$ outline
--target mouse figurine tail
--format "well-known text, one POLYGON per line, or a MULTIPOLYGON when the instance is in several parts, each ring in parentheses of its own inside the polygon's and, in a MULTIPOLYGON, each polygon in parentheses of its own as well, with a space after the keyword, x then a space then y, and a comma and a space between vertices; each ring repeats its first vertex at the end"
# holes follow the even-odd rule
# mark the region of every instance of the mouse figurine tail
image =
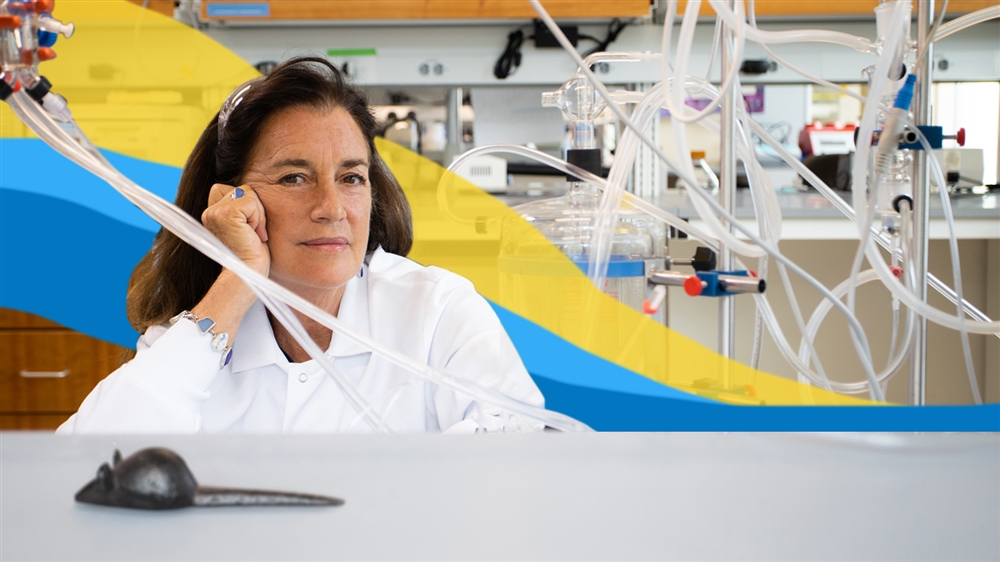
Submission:
POLYGON ((193 499, 193 505, 199 507, 243 506, 249 505, 266 506, 338 506, 344 504, 344 500, 338 498, 318 495, 272 491, 209 487, 199 487, 193 499))

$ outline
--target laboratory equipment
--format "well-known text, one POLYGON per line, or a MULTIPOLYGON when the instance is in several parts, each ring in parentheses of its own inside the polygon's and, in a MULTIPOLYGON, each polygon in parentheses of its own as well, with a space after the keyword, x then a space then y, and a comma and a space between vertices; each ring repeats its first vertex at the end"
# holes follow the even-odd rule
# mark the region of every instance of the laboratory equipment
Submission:
MULTIPOLYGON (((502 228, 500 261, 501 287, 505 299, 518 299, 521 292, 536 292, 556 272, 551 261, 558 258, 539 255, 536 238, 526 233, 524 228, 530 228, 544 236, 546 242, 554 246, 582 271, 587 272, 596 240, 602 230, 599 211, 602 193, 594 184, 568 173, 569 190, 565 196, 519 205, 513 209, 523 220, 506 220, 502 228)), ((603 293, 637 311, 642 312, 647 290, 647 277, 653 270, 664 268, 667 230, 662 222, 626 203, 619 211, 612 231, 611 258, 599 287, 603 293)), ((596 175, 601 175, 601 154, 594 135, 596 118, 605 110, 606 104, 582 74, 578 73, 554 92, 543 93, 542 106, 560 109, 570 122, 573 144, 566 152, 566 161, 596 175)), ((551 302, 551 310, 544 314, 555 324, 581 321, 580 298, 570 298, 551 302)), ((604 304, 601 313, 602 321, 618 322, 616 307, 604 304)), ((665 309, 656 313, 657 321, 666 322, 665 309)))
MULTIPOLYGON (((537 0, 530 0, 536 11, 580 68, 580 72, 627 129, 626 134, 633 133, 676 172, 687 187, 701 219, 707 223, 710 232, 693 235, 714 247, 730 246, 742 254, 754 257, 770 256, 777 260, 781 279, 790 293, 787 269, 798 274, 819 291, 847 318, 857 352, 862 361, 867 381, 848 390, 841 384, 837 388, 847 392, 868 392, 877 400, 885 399, 881 387, 901 364, 894 360, 886 371, 877 375, 871 361, 871 352, 864 330, 852 312, 853 296, 848 298, 850 307, 840 301, 842 293, 836 295, 783 255, 772 243, 780 237, 780 213, 769 207, 773 193, 755 186, 767 185, 759 176, 754 179, 753 159, 744 157, 748 148, 748 130, 759 136, 849 217, 857 222, 861 241, 859 249, 874 265, 878 276, 894 295, 894 307, 905 305, 909 312, 962 332, 967 364, 970 364, 966 334, 970 332, 1000 335, 1000 323, 991 320, 961 297, 957 249, 949 204, 943 203, 949 228, 955 290, 926 272, 926 263, 916 259, 906 244, 895 244, 892 236, 870 229, 871 219, 879 205, 878 188, 885 184, 892 200, 900 202, 905 222, 920 223, 911 230, 905 229, 910 244, 926 244, 926 215, 911 218, 907 198, 898 196, 907 183, 903 166, 909 163, 906 153, 899 154, 896 136, 910 120, 906 113, 909 103, 904 92, 902 99, 889 89, 891 82, 909 81, 911 90, 916 76, 906 76, 904 59, 912 50, 907 38, 910 4, 906 1, 884 3, 879 12, 879 37, 873 41, 832 32, 765 32, 743 21, 738 4, 736 13, 724 2, 713 0, 709 2, 729 28, 722 41, 738 42, 747 38, 762 43, 774 42, 815 41, 841 44, 879 57, 861 125, 859 152, 853 163, 854 210, 850 209, 826 184, 806 169, 742 111, 737 111, 735 118, 741 135, 740 158, 750 164, 751 184, 760 229, 758 234, 741 225, 727 210, 704 191, 693 187, 700 184, 694 177, 689 153, 681 152, 688 159, 679 166, 660 150, 657 142, 644 134, 642 121, 633 119, 613 103, 614 98, 565 39, 537 0), (873 139, 879 99, 892 95, 894 109, 888 113, 898 125, 888 125, 890 141, 880 140, 877 158, 869 159, 869 138, 873 139), (928 306, 925 298, 915 287, 922 283, 932 286, 958 306, 958 316, 953 316, 928 306), (719 220, 720 215, 752 242, 747 244, 735 238, 719 220), (892 268, 878 253, 877 245, 891 249, 892 268), (966 313, 975 321, 965 320, 966 313)), ((775 321, 764 296, 757 295, 758 310, 768 329, 778 342, 783 354, 800 372, 800 380, 832 388, 811 345, 811 335, 801 341, 807 353, 801 358, 792 353, 775 321)), ((664 27, 663 69, 665 85, 672 82, 676 92, 679 82, 697 84, 702 91, 709 90, 720 100, 732 86, 727 79, 718 91, 692 75, 668 76, 668 49, 676 4, 671 1, 664 27)), ((935 148, 933 140, 946 137, 936 131, 911 126, 906 136, 915 135, 926 148, 935 148)), ((706 112, 687 117, 677 102, 670 107, 677 132, 677 122, 700 121, 706 112)), ((964 25, 1000 16, 1000 10, 990 8, 961 19, 964 25)), ((698 2, 689 4, 681 37, 697 16, 698 2)), ((656 103, 670 103, 658 85, 649 91, 656 103)), ((793 294, 791 301, 800 330, 806 334, 804 321, 793 294)), ((902 347, 892 346, 908 354, 913 331, 907 328, 902 347)), ((934 26, 923 40, 924 54, 930 41, 941 36, 934 26)), ((605 219, 617 209, 617 200, 600 209, 605 219)), ((859 279, 858 260, 849 278, 849 285, 854 286, 859 279)), ((929 154, 930 172, 941 176, 936 160, 929 154)), ((970 373, 970 386, 978 403, 978 388, 970 373)), ((668 221, 676 219, 667 213, 652 213, 668 221)), ((610 179, 603 187, 607 191, 618 187, 610 179)), ((678 133, 678 149, 683 149, 683 135, 678 133)), ((604 242, 606 248, 614 243, 609 236, 604 242)), ((930 80, 929 74, 924 71, 922 81, 930 80)), ((950 31, 958 25, 941 26, 950 31)), ((684 69, 685 60, 674 67, 684 69)), ((936 183, 944 186, 943 175, 936 183)), ((923 403, 919 396, 913 403, 923 403)), ((539 155, 537 161, 547 160, 539 155)))
POLYGON ((422 153, 422 141, 421 128, 415 112, 411 111, 405 117, 399 118, 395 112, 390 112, 387 117, 387 121, 383 135, 386 139, 401 145, 409 149, 418 153, 422 153))

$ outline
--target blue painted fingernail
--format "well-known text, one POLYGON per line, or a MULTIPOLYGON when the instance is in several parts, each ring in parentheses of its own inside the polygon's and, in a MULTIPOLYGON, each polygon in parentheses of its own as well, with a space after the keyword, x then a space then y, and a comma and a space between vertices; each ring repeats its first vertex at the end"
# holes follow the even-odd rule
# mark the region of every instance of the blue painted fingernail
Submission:
POLYGON ((242 198, 244 195, 244 190, 241 188, 237 187, 234 191, 234 199, 242 198))

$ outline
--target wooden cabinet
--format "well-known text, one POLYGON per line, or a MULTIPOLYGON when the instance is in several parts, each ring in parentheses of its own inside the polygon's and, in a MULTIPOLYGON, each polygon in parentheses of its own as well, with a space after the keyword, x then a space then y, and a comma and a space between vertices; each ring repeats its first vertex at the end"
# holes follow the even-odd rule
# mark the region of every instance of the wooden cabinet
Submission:
POLYGON ((73 331, 37 316, 8 309, 0 309, 0 429, 54 429, 72 414, 97 383, 120 365, 124 356, 125 349, 73 331))
MULTIPOLYGON (((755 12, 757 16, 811 16, 854 15, 869 16, 874 19, 874 8, 879 5, 879 0, 841 0, 834 2, 806 1, 797 0, 755 0, 755 12)), ((996 5, 996 0, 952 0, 947 6, 947 13, 954 15, 968 13, 996 5)), ((715 13, 707 1, 703 1, 699 10, 699 15, 707 17, 714 17, 715 13)), ((687 4, 686 0, 679 0, 677 10, 678 17, 682 16, 687 4)), ((940 10, 940 1, 935 7, 940 10)))
MULTIPOLYGON (((201 4, 201 18, 207 20, 331 20, 336 21, 369 20, 526 19, 538 17, 527 0, 343 0, 329 1, 307 0, 203 0, 201 4)), ((755 0, 755 11, 758 16, 803 16, 860 15, 873 17, 878 0, 842 0, 834 2, 792 0, 755 0)), ((577 18, 648 17, 652 6, 650 0, 543 0, 542 4, 552 17, 570 19, 577 18)), ((996 5, 996 0, 952 0, 948 6, 948 14, 967 13, 996 5)), ((702 1, 699 13, 703 16, 714 16, 714 12, 707 1, 702 1)), ((683 14, 687 0, 679 0, 677 14, 683 14)))
POLYGON ((173 18, 175 5, 174 0, 127 0, 130 2, 161 14, 167 17, 173 18))
MULTIPOLYGON (((429 19, 524 19, 538 17, 527 0, 339 0, 335 1, 293 0, 248 1, 244 0, 206 0, 201 2, 201 18, 208 20, 384 20, 429 19)), ((544 0, 543 5, 553 18, 585 18, 646 17, 650 15, 650 0, 544 0)))

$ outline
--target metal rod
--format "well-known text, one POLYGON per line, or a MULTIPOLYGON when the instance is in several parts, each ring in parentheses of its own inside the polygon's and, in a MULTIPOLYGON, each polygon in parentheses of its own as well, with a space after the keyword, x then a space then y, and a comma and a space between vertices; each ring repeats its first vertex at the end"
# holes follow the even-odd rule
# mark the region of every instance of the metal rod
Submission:
POLYGON ((762 279, 758 279, 754 277, 728 276, 719 275, 719 288, 724 291, 740 293, 763 293, 766 288, 766 282, 762 279))
MULTIPOLYGON (((718 202, 730 214, 734 213, 736 190, 736 156, 734 148, 736 108, 737 97, 731 89, 724 97, 720 107, 721 111, 720 118, 721 129, 720 150, 720 187, 718 193, 718 202)), ((735 303, 733 297, 724 297, 719 300, 718 345, 718 353, 727 358, 733 358, 735 333, 734 325, 735 303)), ((732 62, 728 61, 733 49, 728 40, 728 29, 724 27, 722 35, 721 63, 720 76, 725 76, 732 62)), ((732 250, 720 242, 719 262, 718 266, 721 271, 732 271, 734 262, 732 250)), ((734 231, 732 224, 728 225, 730 232, 734 231)))
POLYGON ((446 121, 447 143, 445 153, 446 161, 446 165, 451 163, 451 157, 462 153, 462 141, 463 137, 462 130, 461 110, 463 97, 463 89, 458 87, 449 89, 447 94, 446 117, 446 121))
MULTIPOLYGON (((930 182, 929 169, 925 151, 917 150, 914 157, 913 252, 912 260, 916 271, 916 291, 922 301, 927 302, 927 296, 930 182)), ((914 343, 910 364, 909 402, 913 405, 924 405, 926 401, 927 320, 920 316, 916 321, 914 343)), ((933 60, 933 45, 929 45, 920 67, 914 69, 919 78, 915 99, 914 124, 919 125, 929 124, 931 120, 931 91, 933 60)), ((923 46, 932 38, 927 35, 934 18, 934 0, 917 1, 918 16, 917 21, 918 45, 923 46)))
POLYGON ((648 282, 655 285, 678 286, 683 286, 688 278, 692 277, 694 274, 687 274, 669 271, 654 271, 649 275, 648 282))

